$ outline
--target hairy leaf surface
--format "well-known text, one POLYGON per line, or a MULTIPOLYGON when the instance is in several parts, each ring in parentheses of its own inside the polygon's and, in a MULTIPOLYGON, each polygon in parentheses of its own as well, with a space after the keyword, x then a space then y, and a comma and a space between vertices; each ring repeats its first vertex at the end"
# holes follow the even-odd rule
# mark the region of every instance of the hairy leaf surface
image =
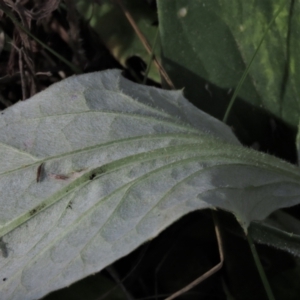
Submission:
POLYGON ((182 93, 177 91, 166 91, 133 83, 123 78, 118 70, 114 70, 72 77, 54 85, 28 100, 17 104, 2 112, 0 118, 0 186, 1 190, 0 203, 0 251, 0 299, 37 299, 52 291, 66 286, 90 274, 95 273, 158 234, 170 224, 191 211, 207 208, 219 208, 232 212, 246 231, 251 220, 261 220, 279 208, 300 203, 299 169, 271 156, 242 147, 227 126, 197 109, 183 98, 182 93))

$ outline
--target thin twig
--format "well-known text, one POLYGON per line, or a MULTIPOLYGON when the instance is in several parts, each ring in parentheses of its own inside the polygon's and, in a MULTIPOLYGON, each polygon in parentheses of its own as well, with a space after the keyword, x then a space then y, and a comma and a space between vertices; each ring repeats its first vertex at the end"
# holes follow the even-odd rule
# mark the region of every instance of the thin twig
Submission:
POLYGON ((22 51, 21 49, 17 49, 18 51, 19 58, 18 63, 19 61, 19 67, 21 79, 22 95, 22 100, 25 100, 27 98, 26 93, 26 85, 25 83, 24 72, 22 58, 22 51))
POLYGON ((149 43, 143 34, 138 27, 136 23, 133 19, 130 13, 127 8, 123 5, 122 0, 116 0, 119 5, 125 16, 139 38, 149 55, 154 55, 153 60, 155 65, 169 86, 170 88, 175 89, 175 88, 171 80, 161 64, 158 60, 153 53, 153 51, 149 43))
POLYGON ((49 77, 53 75, 53 73, 49 71, 45 72, 39 72, 35 73, 35 76, 45 76, 49 77))
POLYGON ((13 48, 18 52, 18 57, 19 71, 21 83, 22 93, 22 100, 25 100, 27 98, 26 95, 26 87, 24 75, 24 72, 22 58, 22 49, 20 49, 13 43, 10 44, 14 47, 13 48))
POLYGON ((31 84, 30 91, 30 96, 32 96, 37 93, 37 90, 35 80, 35 67, 33 62, 30 57, 26 54, 26 49, 24 49, 23 46, 21 50, 23 55, 22 56, 24 61, 25 61, 27 68, 28 69, 31 76, 30 77, 30 86, 31 84))
POLYGON ((220 258, 220 262, 207 272, 183 288, 173 294, 169 297, 164 300, 169 300, 174 299, 190 290, 200 283, 208 278, 221 269, 223 265, 224 259, 223 247, 219 228, 219 224, 214 211, 212 212, 213 216, 215 227, 216 236, 217 240, 220 258))

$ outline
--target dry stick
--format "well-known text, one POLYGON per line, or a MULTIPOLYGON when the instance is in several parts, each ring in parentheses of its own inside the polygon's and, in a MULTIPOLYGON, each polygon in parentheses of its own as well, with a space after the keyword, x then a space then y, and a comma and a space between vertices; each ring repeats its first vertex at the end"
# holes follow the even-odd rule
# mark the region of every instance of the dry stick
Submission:
POLYGON ((15 43, 11 43, 12 46, 17 50, 19 58, 18 59, 19 68, 20 72, 21 85, 22 91, 22 100, 25 100, 27 98, 26 95, 26 87, 25 83, 24 72, 22 58, 22 50, 17 47, 17 46, 13 44, 15 43))
POLYGON ((19 66, 21 79, 22 93, 22 100, 25 100, 27 98, 26 95, 26 87, 25 83, 24 72, 22 58, 22 50, 20 49, 18 49, 19 58, 18 63, 19 61, 19 66))
POLYGON ((216 236, 218 244, 219 253, 220 257, 220 262, 211 269, 185 287, 171 295, 171 296, 165 299, 165 300, 169 300, 174 299, 179 296, 193 288, 197 285, 211 276, 215 273, 222 268, 224 260, 223 246, 219 229, 219 225, 216 214, 214 211, 212 211, 213 215, 213 220, 214 220, 216 236))
POLYGON ((31 84, 30 91, 30 96, 31 96, 37 93, 37 90, 35 80, 35 75, 34 64, 33 64, 31 59, 28 57, 24 51, 24 50, 23 46, 21 50, 23 54, 23 58, 30 73, 31 73, 31 77, 30 84, 31 84))
POLYGON ((161 64, 157 59, 153 53, 153 52, 149 43, 145 37, 136 24, 127 8, 123 5, 122 0, 116 0, 119 5, 125 16, 141 41, 148 54, 151 55, 153 54, 154 56, 153 60, 155 65, 169 86, 170 88, 175 89, 175 88, 171 80, 161 64))

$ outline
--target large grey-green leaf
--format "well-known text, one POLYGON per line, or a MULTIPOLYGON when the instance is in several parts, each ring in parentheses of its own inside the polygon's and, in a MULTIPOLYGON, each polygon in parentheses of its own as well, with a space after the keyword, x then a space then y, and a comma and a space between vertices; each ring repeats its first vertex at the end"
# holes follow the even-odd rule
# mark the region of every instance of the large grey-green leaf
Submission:
POLYGON ((186 101, 180 92, 171 92, 135 84, 121 77, 118 70, 73 77, 56 84, 41 93, 2 112, 0 118, 0 171, 0 207, 0 250, 0 299, 36 299, 53 290, 66 286, 79 279, 100 270, 117 259, 129 253, 141 244, 155 236, 174 221, 192 210, 217 207, 233 212, 245 230, 252 220, 261 220, 278 208, 295 205, 300 202, 299 169, 273 157, 241 147, 227 126, 197 109, 186 101))

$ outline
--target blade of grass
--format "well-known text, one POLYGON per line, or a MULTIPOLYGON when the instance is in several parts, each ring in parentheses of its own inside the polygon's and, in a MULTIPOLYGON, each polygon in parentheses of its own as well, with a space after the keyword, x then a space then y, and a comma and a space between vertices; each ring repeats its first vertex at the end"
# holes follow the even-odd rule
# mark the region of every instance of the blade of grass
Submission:
POLYGON ((145 75, 143 80, 143 84, 146 84, 147 79, 152 63, 153 60, 155 55, 154 54, 155 48, 157 44, 159 30, 157 29, 154 39, 152 46, 152 52, 149 59, 147 66, 147 68, 145 72, 145 75))
POLYGON ((14 23, 20 28, 28 35, 32 38, 44 48, 63 62, 72 69, 73 72, 77 74, 82 73, 82 71, 81 69, 70 62, 58 53, 49 47, 36 37, 26 28, 19 22, 9 10, 6 6, 1 3, 0 4, 0 9, 4 11, 4 12, 12 21, 14 23))
POLYGON ((275 14, 268 25, 254 53, 251 58, 251 59, 246 68, 240 80, 239 81, 237 86, 231 99, 224 116, 223 118, 223 122, 226 123, 230 112, 238 94, 249 72, 251 66, 268 32, 271 27, 275 21, 277 17, 284 7, 288 1, 284 0, 275 14))
POLYGON ((269 300, 275 300, 275 298, 265 273, 259 257, 254 243, 249 233, 247 234, 246 234, 249 245, 255 262, 257 268, 262 282, 266 292, 269 300))

